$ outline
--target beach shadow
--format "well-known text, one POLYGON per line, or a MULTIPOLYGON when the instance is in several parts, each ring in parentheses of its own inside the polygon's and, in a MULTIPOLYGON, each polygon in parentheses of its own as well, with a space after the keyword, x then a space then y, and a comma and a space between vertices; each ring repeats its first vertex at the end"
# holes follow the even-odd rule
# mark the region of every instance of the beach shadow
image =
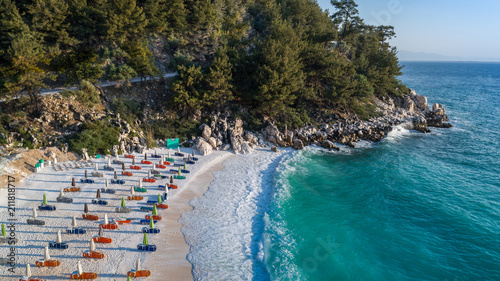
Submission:
POLYGON ((35 171, 35 166, 27 162, 24 162, 25 168, 34 173, 35 171))

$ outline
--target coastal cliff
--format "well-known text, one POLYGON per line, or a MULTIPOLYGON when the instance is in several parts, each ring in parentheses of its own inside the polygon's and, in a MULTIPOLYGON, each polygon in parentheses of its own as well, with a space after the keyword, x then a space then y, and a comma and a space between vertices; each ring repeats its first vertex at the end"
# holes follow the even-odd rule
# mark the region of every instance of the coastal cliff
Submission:
POLYGON ((213 149, 220 150, 232 149, 236 153, 250 154, 256 146, 267 144, 273 145, 274 150, 278 147, 292 147, 296 149, 301 149, 308 145, 314 145, 328 149, 339 149, 336 144, 346 145, 354 147, 359 140, 378 142, 385 138, 393 127, 403 124, 408 128, 424 133, 430 132, 429 127, 452 128, 443 105, 436 103, 430 107, 425 96, 419 95, 412 89, 408 94, 394 98, 388 96, 383 99, 374 98, 374 102, 381 117, 374 117, 367 120, 361 120, 356 114, 341 114, 337 113, 319 118, 314 125, 307 125, 299 129, 289 130, 285 127, 281 129, 274 124, 270 122, 259 132, 244 130, 244 122, 240 119, 233 119, 229 116, 214 115, 211 123, 200 125, 201 136, 195 139, 195 147, 203 155, 210 153, 213 149))

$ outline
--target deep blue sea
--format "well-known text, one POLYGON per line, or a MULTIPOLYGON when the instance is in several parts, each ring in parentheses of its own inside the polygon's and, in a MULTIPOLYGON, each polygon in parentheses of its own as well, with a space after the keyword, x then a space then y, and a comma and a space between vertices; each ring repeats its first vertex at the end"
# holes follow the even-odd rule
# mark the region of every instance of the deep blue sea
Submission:
POLYGON ((366 143, 355 149, 345 149, 341 152, 327 152, 314 148, 308 148, 279 163, 274 181, 275 191, 265 218, 264 250, 265 262, 271 280, 472 280, 500 280, 500 63, 440 63, 404 62, 402 81, 407 85, 428 98, 429 104, 442 103, 454 127, 450 129, 431 128, 431 133, 423 134, 400 128, 379 144, 366 143))

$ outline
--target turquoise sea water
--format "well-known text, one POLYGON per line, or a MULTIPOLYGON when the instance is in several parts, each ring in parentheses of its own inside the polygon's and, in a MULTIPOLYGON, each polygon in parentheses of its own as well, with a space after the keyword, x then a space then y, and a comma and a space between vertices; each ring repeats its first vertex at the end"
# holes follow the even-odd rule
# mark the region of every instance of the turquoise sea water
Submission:
POLYGON ((298 152, 278 166, 274 181, 275 191, 265 219, 264 248, 266 272, 255 275, 276 280, 500 280, 500 64, 476 63, 424 63, 406 62, 402 79, 407 85, 428 98, 430 104, 437 102, 444 104, 454 129, 433 129, 429 135, 400 129, 394 132, 385 140, 377 144, 364 144, 361 148, 332 153, 313 148, 298 152))

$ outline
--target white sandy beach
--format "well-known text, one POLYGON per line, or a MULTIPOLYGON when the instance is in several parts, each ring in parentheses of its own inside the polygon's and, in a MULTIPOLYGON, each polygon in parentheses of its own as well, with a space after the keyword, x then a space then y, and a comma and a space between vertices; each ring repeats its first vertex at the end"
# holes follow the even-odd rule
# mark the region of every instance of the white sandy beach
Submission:
MULTIPOLYGON (((144 155, 135 154, 137 164, 144 168, 139 171, 130 170, 134 175, 130 177, 120 175, 122 166, 112 164, 119 174, 119 179, 126 179, 126 185, 109 185, 117 190, 115 194, 101 194, 101 198, 109 202, 108 206, 91 205, 91 201, 96 195, 96 189, 105 187, 105 179, 113 179, 113 172, 101 170, 106 163, 104 158, 92 160, 100 166, 99 171, 105 173, 103 178, 90 176, 94 169, 93 165, 86 168, 77 168, 56 172, 50 167, 46 167, 40 172, 29 176, 16 184, 16 235, 18 239, 16 258, 17 266, 15 276, 7 271, 7 267, 1 267, 0 280, 18 280, 24 273, 26 263, 31 264, 33 276, 48 280, 67 280, 76 267, 77 261, 81 261, 85 272, 98 272, 100 280, 125 280, 127 272, 133 268, 137 258, 141 257, 143 268, 152 270, 152 280, 162 280, 166 273, 173 280, 192 280, 191 265, 186 259, 189 249, 180 230, 180 226, 177 221, 181 213, 191 208, 188 203, 191 198, 201 196, 208 185, 211 171, 221 167, 222 162, 233 154, 229 152, 215 152, 205 157, 198 156, 200 160, 194 165, 190 165, 186 180, 175 180, 174 184, 178 185, 180 189, 170 190, 168 202, 169 210, 159 210, 159 214, 165 218, 156 225, 163 231, 159 234, 149 236, 149 243, 158 245, 158 251, 154 253, 137 252, 136 245, 142 243, 142 225, 137 222, 149 213, 138 210, 142 206, 147 206, 145 200, 155 200, 162 191, 158 189, 158 185, 167 183, 167 179, 159 180, 155 183, 142 183, 149 191, 144 194, 135 193, 146 197, 141 201, 126 201, 128 207, 132 208, 133 212, 124 216, 131 219, 132 223, 119 226, 118 230, 104 231, 105 236, 113 238, 112 244, 97 244, 97 249, 105 254, 104 260, 92 260, 83 258, 82 253, 89 248, 89 240, 97 234, 99 224, 106 213, 110 219, 123 216, 114 212, 115 207, 120 206, 121 198, 128 196, 132 186, 137 186, 140 179, 147 176, 147 171, 152 166, 139 164, 144 155), (51 257, 61 261, 61 266, 54 268, 36 268, 34 264, 36 260, 43 258, 44 247, 56 239, 57 230, 61 230, 63 242, 69 243, 69 250, 50 250, 51 257), (32 208, 40 205, 44 192, 50 204, 56 206, 57 210, 53 212, 39 211, 38 218, 46 222, 46 226, 34 226, 26 224, 26 220, 32 215, 32 208), (73 176, 82 192, 64 194, 74 199, 73 203, 61 203, 56 201, 60 188, 69 187, 73 176), (86 229, 88 233, 81 235, 73 235, 65 234, 66 229, 70 227, 72 216, 76 216, 79 227, 86 229), (85 202, 89 204, 89 213, 98 215, 100 220, 96 222, 81 219, 85 202), (80 184, 80 179, 84 178, 85 169, 89 171, 89 178, 94 179, 96 184, 80 184)), ((0 221, 6 223, 8 218, 7 199, 7 189, 0 189, 0 221)), ((7 245, 0 246, 2 258, 8 253, 7 245)), ((120 156, 120 160, 125 161, 127 167, 131 164, 131 160, 120 156)), ((157 154, 166 154, 168 150, 158 149, 157 154)), ((191 149, 182 149, 186 153, 191 153, 191 149)), ((155 150, 148 150, 148 156, 155 150)), ((167 171, 161 174, 171 176, 167 171)), ((154 162, 159 159, 147 159, 154 162)))

